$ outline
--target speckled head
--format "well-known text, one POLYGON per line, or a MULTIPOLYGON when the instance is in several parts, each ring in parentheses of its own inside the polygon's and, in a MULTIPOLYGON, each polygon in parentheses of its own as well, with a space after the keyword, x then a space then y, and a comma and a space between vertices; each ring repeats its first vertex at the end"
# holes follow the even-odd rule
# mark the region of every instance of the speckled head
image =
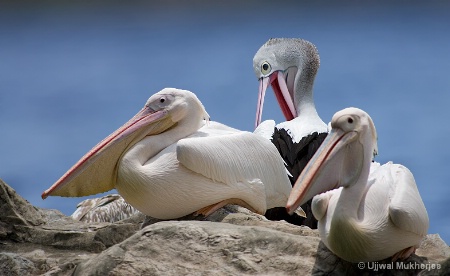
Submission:
POLYGON ((265 43, 256 53, 253 60, 254 71, 260 83, 256 119, 255 126, 258 126, 261 121, 264 98, 267 87, 271 85, 281 109, 287 121, 294 119, 302 112, 302 108, 306 106, 314 107, 312 92, 315 77, 317 73, 320 63, 318 52, 315 46, 311 43, 303 39, 287 38, 272 38, 265 43))
POLYGON ((253 58, 253 65, 255 74, 258 79, 268 76, 276 71, 283 71, 291 67, 298 67, 299 64, 304 64, 312 74, 316 74, 320 65, 320 58, 316 47, 310 42, 302 39, 292 38, 271 38, 263 45, 262 45, 253 58))

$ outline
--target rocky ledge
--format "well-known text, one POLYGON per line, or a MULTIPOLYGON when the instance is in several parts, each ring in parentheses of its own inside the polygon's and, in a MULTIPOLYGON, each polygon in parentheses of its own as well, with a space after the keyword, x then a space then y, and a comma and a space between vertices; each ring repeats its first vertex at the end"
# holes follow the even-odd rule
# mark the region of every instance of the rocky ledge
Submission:
POLYGON ((205 219, 184 218, 183 220, 161 221, 137 215, 129 219, 114 223, 102 223, 88 224, 75 221, 56 210, 41 209, 31 205, 21 197, 10 187, 0 180, 0 275, 246 275, 446 275, 450 275, 450 249, 437 234, 428 235, 416 253, 406 260, 393 262, 389 259, 377 262, 354 264, 342 260, 329 251, 321 242, 316 230, 292 225, 285 222, 272 222, 239 206, 227 206, 205 219))

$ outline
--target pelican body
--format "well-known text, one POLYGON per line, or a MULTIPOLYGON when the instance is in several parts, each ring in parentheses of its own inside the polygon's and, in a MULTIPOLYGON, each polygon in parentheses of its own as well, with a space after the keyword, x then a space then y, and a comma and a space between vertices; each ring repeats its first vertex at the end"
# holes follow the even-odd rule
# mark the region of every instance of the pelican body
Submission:
MULTIPOLYGON (((255 133, 260 133, 271 139, 286 163, 286 164, 292 186, 304 168, 325 138, 327 134, 327 126, 321 119, 316 110, 313 97, 313 85, 320 63, 319 55, 315 46, 306 40, 289 38, 274 38, 267 41, 256 53, 253 60, 254 71, 259 81, 259 90, 255 128, 255 133), (277 124, 272 120, 261 122, 265 93, 270 84, 281 109, 287 121, 277 124)), ((307 214, 307 219, 287 215, 285 208, 270 210, 266 213, 266 217, 273 220, 283 219, 289 222, 299 225, 306 225, 312 228, 317 228, 317 223, 314 219, 308 202, 301 207, 307 214)))
POLYGON ((269 208, 285 205, 291 189, 290 183, 285 171, 283 161, 272 143, 261 136, 248 132, 240 131, 216 122, 210 122, 209 117, 203 106, 194 93, 174 88, 166 88, 150 97, 143 109, 124 125, 102 141, 89 152, 51 187, 42 194, 43 199, 49 196, 84 196, 107 191, 115 188, 126 201, 144 214, 160 219, 174 219, 193 213, 208 215, 228 203, 238 204, 262 215, 269 208))
POLYGON ((335 254, 345 260, 352 262, 378 261, 392 256, 394 260, 398 258, 404 259, 413 253, 427 232, 429 224, 428 216, 412 174, 406 167, 391 162, 381 165, 372 161, 373 156, 377 153, 377 134, 372 120, 366 112, 355 108, 349 108, 338 112, 333 117, 331 123, 332 128, 328 136, 304 170, 295 184, 286 207, 289 212, 293 212, 295 208, 313 197, 312 210, 317 220, 320 236, 325 245, 335 254))

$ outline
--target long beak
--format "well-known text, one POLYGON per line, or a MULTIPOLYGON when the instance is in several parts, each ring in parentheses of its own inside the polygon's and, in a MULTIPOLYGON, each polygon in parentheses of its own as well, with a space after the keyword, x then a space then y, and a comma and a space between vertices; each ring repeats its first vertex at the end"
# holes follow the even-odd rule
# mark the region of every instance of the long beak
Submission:
POLYGON ((339 129, 332 129, 325 140, 308 163, 297 180, 290 194, 286 207, 287 211, 291 214, 300 206, 316 195, 339 187, 343 178, 347 170, 345 170, 346 165, 347 145, 353 140, 357 133, 352 131, 346 133, 339 129))
POLYGON ((49 196, 80 197, 105 192, 115 188, 117 169, 117 164, 123 154, 134 144, 143 138, 148 135, 156 135, 166 130, 170 125, 164 118, 168 117, 168 112, 163 110, 155 111, 146 106, 131 119, 121 127, 104 139, 86 154, 54 184, 41 195, 43 199, 49 196))
POLYGON ((265 95, 266 90, 270 80, 269 76, 264 78, 260 78, 259 83, 259 89, 257 106, 256 119, 255 124, 255 128, 258 127, 261 122, 263 108, 265 95))
POLYGON ((280 107, 286 119, 287 120, 291 120, 297 116, 297 113, 295 109, 291 94, 288 88, 282 71, 276 71, 269 76, 261 78, 259 81, 259 89, 257 109, 256 117, 255 128, 261 123, 264 99, 266 90, 269 84, 271 84, 280 107))

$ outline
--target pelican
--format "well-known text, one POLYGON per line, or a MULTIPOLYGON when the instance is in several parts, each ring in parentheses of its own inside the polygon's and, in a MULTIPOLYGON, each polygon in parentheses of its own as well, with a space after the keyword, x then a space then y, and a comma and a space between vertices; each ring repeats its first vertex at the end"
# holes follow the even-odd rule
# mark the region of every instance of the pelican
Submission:
POLYGON ((76 210, 71 216, 75 220, 76 220, 88 223, 95 222, 111 222, 111 223, 125 219, 139 213, 140 212, 126 202, 120 195, 116 194, 109 194, 111 195, 106 195, 99 198, 87 199, 79 203, 76 210))
MULTIPOLYGON (((313 85, 320 63, 319 55, 315 46, 306 40, 285 38, 275 38, 267 41, 256 53, 253 60, 254 71, 259 81, 259 90, 255 128, 255 132, 270 138, 276 146, 284 160, 290 176, 292 186, 301 172, 327 135, 327 126, 319 116, 316 110, 313 98, 313 85), (277 124, 272 120, 261 122, 265 93, 270 83, 281 109, 287 121, 277 124)), ((294 224, 303 224, 317 229, 317 224, 312 215, 309 202, 302 206, 308 217, 307 219, 287 215, 285 208, 274 209, 267 212, 266 217, 273 220, 283 219, 294 224)))
POLYGON ((276 149, 270 141, 253 133, 240 131, 216 122, 210 122, 206 110, 193 92, 172 88, 166 88, 150 97, 142 110, 121 127, 102 141, 90 151, 54 184, 41 195, 44 200, 47 196, 84 196, 108 191, 115 188, 126 201, 145 215, 160 219, 175 219, 192 213, 207 216, 219 208, 227 204, 238 204, 260 214, 264 214, 267 209, 285 205, 292 187, 286 174, 283 162, 276 149))
POLYGON ((332 119, 330 133, 302 173, 296 183, 290 195, 286 208, 291 213, 299 206, 314 196, 312 203, 312 211, 318 221, 318 227, 321 239, 328 248, 339 257, 350 262, 364 262, 381 260, 392 256, 393 260, 407 258, 414 252, 427 232, 429 224, 428 215, 412 174, 406 167, 391 162, 381 165, 372 161, 373 156, 377 153, 377 134, 372 120, 366 112, 356 108, 347 108, 336 113, 332 119))

